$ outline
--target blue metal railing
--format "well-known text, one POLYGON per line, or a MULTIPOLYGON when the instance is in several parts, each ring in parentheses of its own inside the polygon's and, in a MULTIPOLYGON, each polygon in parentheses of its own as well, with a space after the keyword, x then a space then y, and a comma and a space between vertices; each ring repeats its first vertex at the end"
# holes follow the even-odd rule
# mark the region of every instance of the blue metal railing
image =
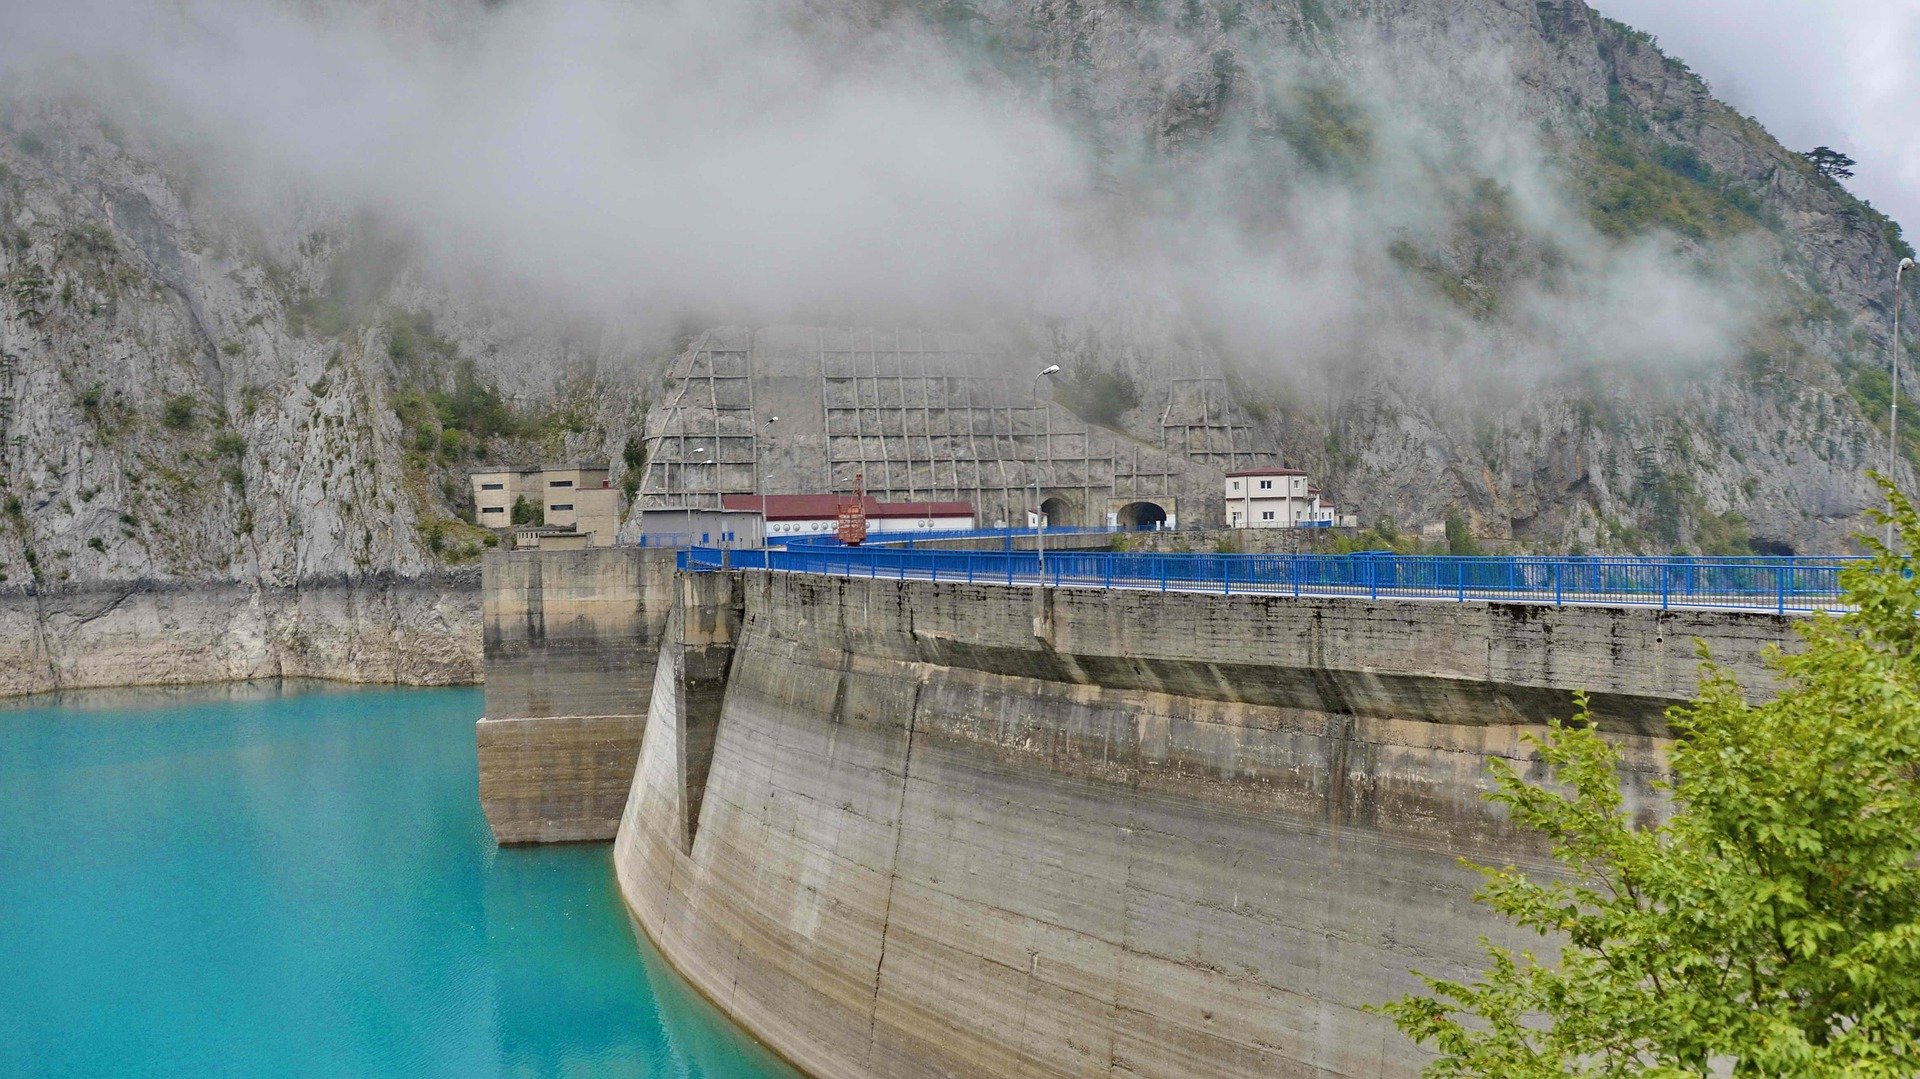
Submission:
MULTIPOLYGON (((1372 553, 1345 555, 1246 555, 1049 551, 1044 558, 1045 584, 1056 586, 1377 598, 1420 598, 1458 601, 1490 600, 1670 607, 1715 607, 1796 612, 1836 607, 1840 597, 1839 572, 1858 559, 1846 557, 1478 557, 1412 556, 1372 553)), ((697 570, 730 567, 873 578, 1032 584, 1040 579, 1041 561, 1033 551, 953 550, 908 550, 892 547, 803 545, 788 549, 727 551, 696 546, 680 555, 681 568, 697 570)))

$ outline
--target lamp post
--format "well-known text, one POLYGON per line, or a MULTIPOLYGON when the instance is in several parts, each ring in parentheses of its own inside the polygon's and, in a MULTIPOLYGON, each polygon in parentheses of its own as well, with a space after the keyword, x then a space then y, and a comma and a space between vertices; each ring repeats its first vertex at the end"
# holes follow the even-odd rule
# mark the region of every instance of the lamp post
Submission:
MULTIPOLYGON (((1897 428, 1899 363, 1900 353, 1900 306, 1902 279, 1905 272, 1915 267, 1914 258, 1902 258, 1897 268, 1893 301, 1893 329, 1891 341, 1890 374, 1891 385, 1888 458, 1886 475, 1889 482, 1893 482, 1896 474, 1895 469, 1899 454, 1897 428)), ((1886 544, 1891 549, 1894 539, 1894 525, 1890 520, 1887 526, 1886 544)))
MULTIPOLYGON (((1045 588, 1044 545, 1044 532, 1046 521, 1041 495, 1039 470, 1036 463, 1033 480, 1036 502, 1035 522, 1036 526, 1036 553, 1040 587, 1045 588)), ((1047 379, 1061 371, 1061 365, 1053 364, 1040 371, 1034 378, 1033 389, 1037 401, 1039 385, 1042 379, 1047 379)))
MULTIPOLYGON (((755 462, 756 476, 756 485, 760 490, 760 496, 762 505, 763 525, 767 510, 767 494, 764 474, 760 466, 760 455, 756 452, 755 462)), ((775 415, 768 418, 765 424, 768 434, 769 442, 771 437, 771 428, 779 421, 780 417, 775 415)))

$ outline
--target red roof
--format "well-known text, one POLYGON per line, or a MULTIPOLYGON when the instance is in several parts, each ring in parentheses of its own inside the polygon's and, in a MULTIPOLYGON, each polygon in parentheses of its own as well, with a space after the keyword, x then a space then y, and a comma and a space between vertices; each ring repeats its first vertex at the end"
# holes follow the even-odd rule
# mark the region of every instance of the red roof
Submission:
MULTIPOLYGON (((766 519, 773 521, 810 520, 836 520, 841 504, 851 501, 851 496, 830 494, 778 495, 748 495, 723 495, 722 506, 728 510, 761 511, 764 505, 766 519)), ((973 508, 971 502, 919 502, 897 503, 881 502, 869 496, 865 500, 865 514, 870 519, 917 519, 943 517, 973 517, 973 508)))
POLYGON ((1301 470, 1276 467, 1263 467, 1226 472, 1226 475, 1231 478, 1263 476, 1307 476, 1306 472, 1301 470))

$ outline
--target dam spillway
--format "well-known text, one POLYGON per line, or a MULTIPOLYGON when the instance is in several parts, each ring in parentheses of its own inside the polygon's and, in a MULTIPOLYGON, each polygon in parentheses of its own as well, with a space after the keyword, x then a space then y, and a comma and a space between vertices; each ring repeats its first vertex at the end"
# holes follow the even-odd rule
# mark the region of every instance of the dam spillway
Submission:
MULTIPOLYGON (((1542 855, 1481 800, 1487 756, 1524 757, 1523 733, 1568 710, 1582 688, 1631 761, 1630 804, 1653 814, 1664 707, 1693 691, 1699 638, 1750 687, 1765 687, 1760 649, 1791 641, 1791 618, 1762 613, 1107 591, 753 572, 675 573, 653 564, 658 646, 614 853, 622 892, 637 923, 683 973, 743 1026, 810 1073, 825 1076, 1040 1075, 1415 1075, 1424 1058, 1383 1019, 1362 1009, 1415 987, 1408 968, 1455 976, 1479 966, 1479 935, 1526 944, 1470 901, 1477 880, 1457 859, 1538 865, 1542 855)), ((621 764, 565 746, 542 761, 600 790, 621 764)))

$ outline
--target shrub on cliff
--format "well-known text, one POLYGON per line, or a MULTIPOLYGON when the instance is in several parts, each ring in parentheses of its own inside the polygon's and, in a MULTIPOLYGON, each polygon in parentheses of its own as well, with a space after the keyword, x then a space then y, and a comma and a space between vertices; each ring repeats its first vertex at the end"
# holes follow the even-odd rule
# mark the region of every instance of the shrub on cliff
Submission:
MULTIPOLYGON (((1491 967, 1470 984, 1423 976, 1429 989, 1384 1008, 1406 1034, 1439 1050, 1429 1076, 1909 1076, 1920 1074, 1920 586, 1912 557, 1867 540, 1875 557, 1842 576, 1850 614, 1805 623, 1802 653, 1771 658, 1784 688, 1773 701, 1750 706, 1727 674, 1708 666, 1697 700, 1673 710, 1672 815, 1663 825, 1639 826, 1623 808, 1615 750, 1594 731, 1587 709, 1535 741, 1555 785, 1529 784, 1508 761, 1495 760, 1493 800, 1508 807, 1516 824, 1548 838, 1565 877, 1538 881, 1513 868, 1479 867, 1487 880, 1478 898, 1514 922, 1565 942, 1557 962, 1487 944, 1491 967)), ((1907 552, 1920 551, 1920 514, 1890 486, 1891 515, 1907 552)))

